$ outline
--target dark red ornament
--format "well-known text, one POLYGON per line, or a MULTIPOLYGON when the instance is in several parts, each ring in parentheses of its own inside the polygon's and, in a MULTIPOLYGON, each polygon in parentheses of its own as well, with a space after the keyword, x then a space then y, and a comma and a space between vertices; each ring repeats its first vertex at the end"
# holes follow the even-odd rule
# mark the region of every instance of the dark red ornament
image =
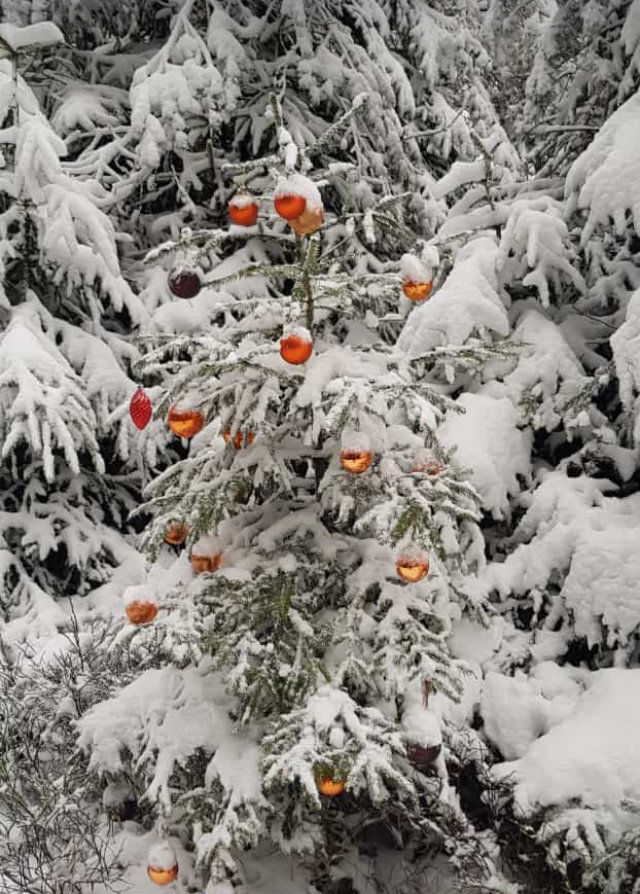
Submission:
POLYGON ((170 273, 168 279, 168 287, 174 296, 184 299, 190 299, 195 297, 199 292, 202 285, 199 273, 196 269, 182 267, 175 270, 170 273))
POLYGON ((426 770, 437 758, 441 751, 441 744, 426 746, 415 744, 409 744, 406 749, 408 758, 417 770, 426 770))
POLYGON ((143 389, 139 388, 132 397, 129 408, 129 412, 134 425, 140 430, 144 429, 150 421, 152 414, 152 405, 149 398, 143 389))

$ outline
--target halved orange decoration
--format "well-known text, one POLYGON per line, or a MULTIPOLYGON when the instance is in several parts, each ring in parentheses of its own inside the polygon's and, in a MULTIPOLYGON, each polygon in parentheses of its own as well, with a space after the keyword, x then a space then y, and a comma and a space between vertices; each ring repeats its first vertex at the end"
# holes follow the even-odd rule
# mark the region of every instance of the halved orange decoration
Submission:
POLYGON ((207 573, 211 573, 218 570, 221 566, 222 558, 221 554, 208 555, 192 552, 190 556, 190 561, 192 569, 195 574, 207 573))
POLYGON ((147 871, 149 879, 156 885, 161 886, 167 886, 176 880, 179 869, 177 864, 169 869, 162 869, 149 865, 147 871))
POLYGON ((322 225, 324 221, 324 215, 322 207, 314 208, 307 207, 302 214, 289 222, 291 229, 298 235, 308 235, 317 231, 322 225))
POLYGON ((280 341, 280 353, 282 358, 288 363, 295 365, 299 365, 305 363, 310 357, 313 351, 313 343, 310 335, 306 329, 299 328, 284 335, 280 341))
POLYGON ((432 289, 432 282, 415 282, 406 280, 403 284, 403 291, 406 297, 411 301, 417 303, 427 299, 432 289))
POLYGON ((155 602, 141 601, 131 601, 126 605, 125 610, 126 615, 129 621, 136 626, 140 626, 151 623, 155 618, 159 609, 155 602))
POLYGON ((294 194, 287 194, 283 195, 279 195, 274 198, 274 207, 278 215, 288 221, 294 220, 302 215, 306 208, 306 199, 302 196, 294 194))
POLYGON ((345 789, 345 780, 342 778, 334 778, 329 775, 318 775, 316 782, 319 792, 324 795, 330 797, 334 797, 340 795, 345 789))
POLYGON ((230 201, 229 206, 229 216, 231 221, 238 225, 247 227, 255 224, 258 218, 258 204, 248 197, 242 196, 238 196, 230 201))
POLYGON ((167 544, 175 546, 179 546, 183 544, 188 535, 188 528, 185 523, 177 522, 173 522, 168 525, 164 535, 164 539, 167 544))
POLYGON ((427 575, 429 568, 429 562, 427 556, 422 556, 400 555, 396 561, 396 570, 398 575, 402 580, 412 583, 420 581, 427 575))
POLYGON ((204 425, 204 418, 203 414, 195 410, 183 410, 173 407, 169 410, 168 423, 172 432, 179 437, 189 439, 193 437, 201 431, 204 425))
MULTIPOLYGON (((246 446, 250 446, 255 441, 255 435, 252 431, 248 431, 244 437, 242 430, 237 430, 232 442, 235 449, 240 449, 243 445, 243 438, 246 446)), ((231 429, 226 429, 223 433, 223 438, 227 444, 231 439, 231 429)))

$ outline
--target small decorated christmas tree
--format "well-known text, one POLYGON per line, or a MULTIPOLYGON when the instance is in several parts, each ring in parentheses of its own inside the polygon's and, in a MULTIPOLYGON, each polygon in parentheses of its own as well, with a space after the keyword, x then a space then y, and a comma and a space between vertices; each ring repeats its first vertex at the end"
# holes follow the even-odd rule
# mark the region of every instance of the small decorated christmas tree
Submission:
MULTIPOLYGON (((466 613, 484 621, 486 605, 469 597, 463 579, 483 564, 482 538, 478 526, 478 495, 438 442, 435 428, 449 414, 460 412, 441 385, 438 369, 475 368, 498 351, 488 343, 423 353, 413 361, 380 334, 378 316, 362 310, 377 295, 385 304, 430 301, 437 281, 438 252, 412 234, 411 248, 377 273, 359 272, 338 234, 353 232, 359 215, 344 209, 326 181, 314 179, 310 153, 298 153, 273 97, 270 120, 281 148, 277 157, 229 166, 226 177, 247 192, 235 209, 259 205, 262 239, 280 244, 280 258, 226 271, 215 255, 226 240, 247 238, 235 222, 229 229, 192 231, 152 252, 150 259, 177 258, 168 285, 180 304, 185 274, 216 296, 216 321, 205 333, 168 340, 146 356, 145 370, 171 369, 170 386, 155 412, 188 447, 188 454, 149 485, 147 544, 151 561, 147 580, 124 595, 137 649, 159 642, 167 667, 145 673, 113 699, 95 708, 82 722, 81 742, 102 771, 123 772, 122 758, 102 749, 104 723, 146 693, 140 729, 127 735, 133 764, 143 773, 164 837, 188 834, 195 845, 198 868, 216 884, 242 882, 241 851, 271 841, 285 854, 295 852, 319 891, 330 890, 331 879, 358 876, 347 866, 358 848, 399 846, 424 868, 424 843, 451 854, 466 874, 481 874, 480 850, 473 860, 472 831, 449 783, 439 701, 457 701, 465 666, 451 657, 447 643, 452 621, 466 613), (156 741, 180 690, 190 731, 180 730, 180 784, 172 782, 175 763, 142 758, 133 742, 156 741)), ((398 211, 383 200, 370 211, 370 227, 409 232, 398 211)), ((339 134, 359 108, 358 102, 333 129, 339 134)))

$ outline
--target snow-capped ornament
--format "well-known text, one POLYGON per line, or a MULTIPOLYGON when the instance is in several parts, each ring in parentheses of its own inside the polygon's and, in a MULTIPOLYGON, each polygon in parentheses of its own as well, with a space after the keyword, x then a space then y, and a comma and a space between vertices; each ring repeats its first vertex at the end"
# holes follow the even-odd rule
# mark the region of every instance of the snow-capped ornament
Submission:
POLYGON ((411 467, 411 473, 416 474, 425 474, 431 477, 435 477, 444 470, 444 463, 431 451, 425 448, 421 448, 415 452, 411 467))
POLYGON ((400 554, 396 560, 396 570, 399 577, 406 582, 413 583, 422 580, 427 574, 429 570, 429 561, 426 553, 416 550, 409 550, 400 554))
POLYGON ((306 202, 304 198, 293 194, 277 196, 274 199, 274 207, 279 216, 288 221, 292 221, 301 215, 304 211, 306 207, 306 202))
POLYGON ((162 842, 153 846, 149 851, 147 872, 150 879, 153 883, 159 886, 165 886, 170 884, 177 878, 179 869, 176 853, 171 845, 166 842, 162 842))
POLYGON ((194 573, 198 574, 217 571, 220 566, 222 558, 222 552, 220 544, 217 538, 212 534, 201 536, 193 546, 190 555, 191 566, 194 573))
POLYGON ((282 358, 288 363, 294 365, 299 365, 305 363, 310 357, 313 351, 313 344, 311 335, 307 329, 303 327, 292 327, 284 332, 280 342, 280 353, 282 358))
POLYGON ((340 459, 341 464, 343 469, 352 474, 362 474, 371 466, 372 460, 372 454, 370 440, 366 433, 349 429, 343 432, 340 459))
POLYGON ((192 550, 190 557, 190 562, 192 569, 195 574, 207 573, 211 573, 218 570, 221 565, 222 558, 220 554, 210 555, 203 554, 192 550))
POLYGON ((168 277, 168 287, 172 294, 181 299, 190 299, 195 297, 200 291, 202 284, 199 272, 194 268, 183 266, 173 268, 168 277))
POLYGON ((289 221, 290 228, 298 235, 309 235, 317 231, 324 224, 324 213, 322 208, 311 208, 307 207, 299 217, 289 221))
POLYGON ((408 299, 415 303, 421 302, 427 299, 431 293, 434 273, 433 268, 423 260, 411 254, 407 253, 402 256, 400 263, 400 270, 403 281, 403 292, 408 299))
POLYGON ((310 179, 298 173, 294 173, 279 182, 274 195, 274 206, 277 213, 287 221, 299 219, 306 209, 313 209, 322 211, 322 200, 318 189, 310 179))
POLYGON ((254 225, 258 218, 258 205, 254 198, 246 194, 240 194, 233 197, 229 203, 229 216, 232 223, 246 227, 254 225))
POLYGON ((103 793, 102 801, 105 812, 111 819, 121 822, 132 820, 136 817, 138 810, 138 806, 135 794, 133 790, 129 785, 121 783, 109 783, 106 787, 103 793))
POLYGON ((429 745, 425 746, 416 744, 407 744, 406 749, 408 758, 415 768, 422 771, 426 769, 436 760, 440 753, 442 748, 441 744, 429 745))
POLYGON ((158 607, 154 597, 148 591, 143 585, 128 587, 123 596, 125 607, 125 613, 130 623, 136 626, 142 626, 151 623, 157 615, 158 611, 158 607))
POLYGON ((432 287, 432 282, 421 282, 405 281, 403 284, 403 292, 408 299, 413 302, 416 303, 422 302, 428 298, 432 287))
MULTIPOLYGON (((237 430, 232 442, 235 449, 240 449, 243 445, 243 441, 245 446, 249 446, 255 441, 255 436, 253 432, 249 431, 244 434, 241 430, 237 430)), ((224 431, 223 436, 225 443, 229 443, 231 440, 231 429, 229 428, 224 431)))
POLYGON ((129 413, 132 420, 137 429, 142 430, 146 427, 150 420, 152 415, 152 404, 144 389, 138 388, 131 399, 129 407, 129 413))
POLYGON ((183 409, 175 406, 170 409, 168 417, 168 424, 172 432, 178 437, 189 439, 193 437, 202 430, 204 423, 204 415, 195 409, 183 409))
POLYGON ((318 773, 316 776, 316 782, 318 790, 322 795, 329 797, 335 797, 341 794, 345 788, 345 780, 341 777, 335 777, 326 773, 318 773))
POLYGON ((188 527, 182 522, 175 521, 170 523, 167 527, 164 535, 164 539, 167 544, 175 546, 179 546, 184 543, 188 535, 188 527))

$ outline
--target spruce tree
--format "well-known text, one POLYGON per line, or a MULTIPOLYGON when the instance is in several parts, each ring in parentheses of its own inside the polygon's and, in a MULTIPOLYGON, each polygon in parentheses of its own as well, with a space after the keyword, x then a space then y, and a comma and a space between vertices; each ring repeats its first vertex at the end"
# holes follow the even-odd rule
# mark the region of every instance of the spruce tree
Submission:
MULTIPOLYGON (((147 581, 124 593, 134 646, 143 652, 159 642, 167 667, 147 673, 81 720, 81 743, 102 773, 140 773, 166 850, 149 852, 150 872, 173 871, 165 842, 192 841, 199 871, 218 892, 243 883, 241 851, 275 843, 283 854, 295 853, 318 891, 329 891, 340 877, 359 888, 363 868, 349 869, 357 850, 371 854, 399 847, 404 854, 403 891, 412 872, 426 872, 427 853, 448 852, 465 879, 486 877, 491 861, 461 809, 446 770, 444 705, 460 697, 465 665, 452 659, 447 643, 452 621, 465 613, 486 621, 487 605, 470 597, 463 580, 483 563, 477 494, 437 441, 437 424, 458 409, 442 387, 438 370, 477 370, 501 350, 489 342, 424 352, 412 363, 381 334, 371 299, 390 307, 421 284, 423 301, 433 287, 439 255, 408 229, 395 205, 382 200, 371 209, 368 228, 413 247, 374 274, 354 268, 349 237, 356 229, 359 212, 342 209, 332 182, 313 180, 314 146, 302 152, 285 125, 280 102, 273 96, 269 124, 277 133, 278 155, 227 166, 226 175, 242 197, 231 201, 231 214, 260 204, 259 235, 279 245, 280 257, 232 269, 216 255, 228 239, 256 241, 253 223, 244 238, 241 226, 187 232, 150 253, 152 263, 168 255, 178 258, 168 281, 179 301, 207 289, 216 291, 216 317, 205 333, 166 339, 145 358, 144 373, 170 370, 171 385, 155 412, 190 443, 187 458, 172 465, 149 486, 145 510, 154 516, 145 537, 151 560, 147 581), (185 721, 177 759, 160 744, 162 726, 179 711, 178 692, 185 721), (128 716, 142 697, 147 704, 140 718, 116 735, 121 750, 101 746, 114 715, 128 716), (289 194, 306 201, 310 222, 298 213, 288 228, 268 206, 289 194), (176 556, 164 541, 181 542, 186 537, 186 548, 176 556), (286 361, 288 338, 303 354, 286 361)), ((363 110, 359 99, 321 140, 328 150, 363 110)))
MULTIPOLYGON (((19 61, 60 40, 60 32, 49 22, 22 28, 0 25, 7 56, 2 62, 4 165, 0 178, 2 241, 0 263, 2 271, 0 353, 0 394, 2 437, 2 588, 0 598, 4 640, 20 642, 42 635, 53 638, 67 616, 60 604, 62 597, 85 593, 106 580, 111 570, 134 553, 121 534, 127 516, 135 504, 136 472, 119 468, 118 443, 110 415, 136 387, 126 372, 135 354, 126 337, 127 328, 142 321, 144 309, 120 273, 116 230, 100 208, 95 184, 74 179, 63 161, 66 149, 39 108, 37 98, 20 76, 19 61)), ((120 449, 131 437, 125 428, 120 435, 120 449)))

